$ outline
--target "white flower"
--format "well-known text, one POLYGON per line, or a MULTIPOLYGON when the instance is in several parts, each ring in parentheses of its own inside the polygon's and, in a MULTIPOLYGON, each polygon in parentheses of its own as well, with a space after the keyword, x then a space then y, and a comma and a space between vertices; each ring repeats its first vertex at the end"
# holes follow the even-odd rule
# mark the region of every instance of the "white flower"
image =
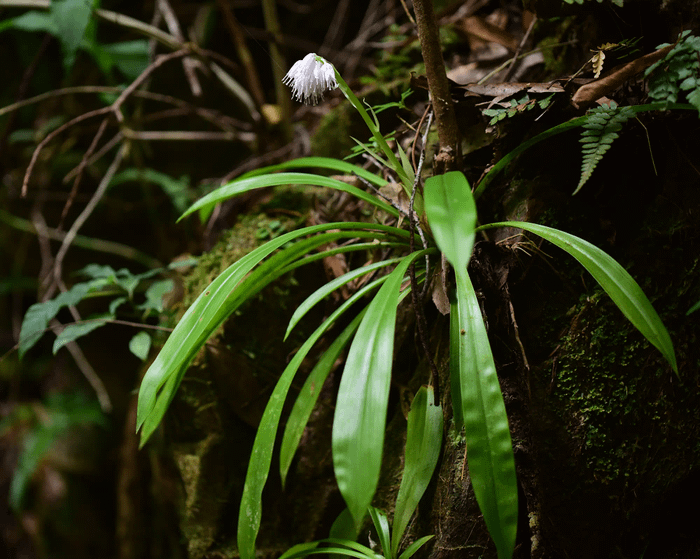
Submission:
POLYGON ((307 104, 311 104, 316 105, 319 101, 323 99, 323 93, 327 90, 335 89, 338 85, 336 80, 334 67, 326 61, 320 61, 315 53, 310 53, 301 60, 296 62, 282 80, 284 84, 291 86, 292 90, 292 97, 307 104))

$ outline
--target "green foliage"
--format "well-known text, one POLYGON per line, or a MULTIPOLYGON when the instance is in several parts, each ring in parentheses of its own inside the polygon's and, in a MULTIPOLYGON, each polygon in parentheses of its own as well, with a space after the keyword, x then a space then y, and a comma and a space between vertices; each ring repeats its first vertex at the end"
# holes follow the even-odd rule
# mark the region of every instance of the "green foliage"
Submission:
MULTIPOLYGON (((388 216, 399 218, 398 210, 360 189, 326 176, 293 171, 307 166, 356 175, 376 187, 386 186, 387 181, 347 162, 323 158, 308 158, 253 171, 205 196, 188 209, 182 217, 205 210, 230 197, 253 189, 286 184, 303 184, 334 189, 349 194, 374 207, 376 223, 344 222, 311 226, 272 238, 228 267, 201 294, 183 316, 143 379, 139 394, 137 424, 143 445, 160 423, 192 359, 216 329, 242 305, 278 277, 300 266, 343 251, 364 251, 371 247, 392 248, 391 255, 369 267, 355 270, 317 290, 294 313, 287 332, 318 302, 352 279, 392 265, 394 270, 368 284, 348 299, 309 336, 282 373, 266 406, 253 446, 240 506, 237 547, 242 559, 253 559, 262 512, 262 493, 268 477, 284 403, 297 370, 319 338, 362 297, 379 288, 375 296, 341 332, 319 360, 296 401, 283 441, 279 468, 284 481, 323 381, 345 347, 350 344, 336 403, 332 440, 333 458, 336 480, 350 512, 334 527, 337 532, 357 534, 368 510, 376 527, 385 557, 394 559, 403 532, 434 470, 442 429, 439 402, 432 404, 431 389, 421 389, 413 402, 406 451, 406 469, 395 512, 395 533, 392 540, 386 516, 370 507, 379 478, 392 368, 397 307, 410 291, 405 273, 414 264, 419 282, 429 277, 423 256, 441 250, 456 272, 450 326, 451 383, 456 422, 465 426, 469 470, 476 498, 501 559, 512 557, 517 525, 517 482, 508 420, 484 321, 467 269, 477 230, 476 198, 488 181, 473 193, 464 175, 456 171, 426 180, 424 201, 416 195, 418 223, 428 223, 432 236, 427 249, 407 254, 409 234, 406 230, 380 223, 388 216), (346 241, 340 248, 321 248, 346 241)), ((673 347, 663 324, 635 281, 608 255, 577 237, 546 227, 517 222, 503 222, 480 227, 518 227, 536 233, 572 254, 597 280, 629 320, 655 345, 677 372, 673 347)), ((407 195, 412 193, 412 168, 401 150, 397 158, 380 132, 374 113, 366 110, 336 73, 341 88, 371 130, 376 146, 374 153, 397 174, 407 195)), ((323 553, 375 558, 375 552, 346 539, 329 539, 293 547, 284 555, 285 559, 323 553)), ((584 116, 538 136, 527 145, 594 120, 584 116)), ((406 559, 428 539, 422 538, 398 557, 406 559)), ((514 155, 493 167, 489 175, 497 173, 514 155)))
POLYGON ((15 511, 19 511, 23 508, 26 494, 32 476, 40 462, 58 439, 65 435, 70 428, 77 425, 92 424, 106 426, 106 419, 97 402, 87 400, 78 393, 72 394, 55 394, 50 396, 39 414, 34 407, 27 405, 17 407, 0 425, 0 433, 26 422, 31 422, 32 424, 25 436, 22 450, 10 484, 9 505, 15 511))
POLYGON ((509 101, 502 103, 494 109, 485 109, 482 113, 486 116, 492 117, 488 123, 492 125, 506 118, 511 118, 521 113, 532 110, 537 106, 541 109, 547 109, 555 94, 551 94, 545 98, 539 100, 535 99, 531 99, 528 93, 524 93, 519 99, 510 99, 509 101), (499 106, 504 104, 508 106, 499 106))
MULTIPOLYGON (((678 41, 663 59, 650 66, 645 73, 645 77, 649 77, 649 98, 668 104, 677 103, 682 95, 700 112, 700 37, 694 36, 687 30, 680 34, 678 41)), ((670 46, 669 44, 661 44, 658 48, 670 46)))
POLYGON ((476 207, 470 186, 463 174, 457 171, 427 179, 425 190, 426 213, 437 243, 444 255, 454 268, 456 284, 456 297, 451 306, 450 354, 457 359, 458 366, 452 365, 452 386, 458 390, 452 394, 452 400, 459 400, 455 420, 458 426, 465 425, 469 471, 476 498, 501 559, 510 558, 514 550, 517 525, 518 498, 516 474, 507 415, 486 330, 478 301, 467 271, 475 236, 476 207))
POLYGON ((109 76, 114 68, 118 69, 126 80, 132 81, 138 77, 149 63, 149 44, 147 40, 135 40, 103 45, 97 41, 95 21, 93 17, 93 11, 100 8, 101 0, 52 0, 48 11, 32 10, 16 17, 0 21, 0 32, 11 29, 26 32, 46 32, 57 38, 61 46, 64 70, 68 73, 73 67, 78 51, 82 49, 91 55, 103 73, 109 76))
POLYGON ((611 146, 612 142, 618 138, 618 133, 625 122, 634 116, 634 112, 631 107, 619 107, 612 100, 609 105, 603 105, 593 110, 587 115, 587 119, 583 125, 584 130, 580 141, 583 145, 582 150, 583 155, 582 172, 579 183, 573 194, 577 193, 588 180, 599 162, 611 146))
MULTIPOLYGON (((422 386, 414 398, 408 417, 404 472, 397 496, 393 521, 394 529, 391 539, 391 556, 397 556, 403 534, 431 479, 439 458, 441 448, 443 431, 443 416, 442 407, 435 401, 433 387, 422 386)), ((389 548, 383 541, 382 546, 386 553, 389 548)))
POLYGON ((379 478, 381 463, 393 357, 393 346, 397 307, 399 300, 399 290, 408 267, 414 259, 425 254, 417 252, 404 259, 389 276, 369 306, 350 348, 341 379, 333 424, 333 459, 337 483, 359 531, 366 511, 373 498, 379 478))
MULTIPOLYGON (((118 307, 129 301, 134 309, 141 311, 144 318, 153 313, 157 315, 164 313, 163 296, 174 287, 171 279, 152 282, 152 277, 165 273, 165 269, 155 269, 139 274, 134 274, 125 268, 115 270, 109 266, 90 264, 78 272, 78 275, 87 276, 90 280, 74 284, 68 291, 60 293, 53 299, 43 302, 33 304, 27 311, 22 322, 19 341, 19 352, 20 358, 39 341, 49 329, 49 324, 63 308, 77 305, 85 299, 98 297, 111 298, 108 312, 95 314, 82 322, 68 325, 58 335, 53 345, 54 355, 65 345, 116 319, 118 307), (137 305, 134 299, 135 291, 144 285, 148 285, 145 302, 137 305)), ((144 335, 150 337, 142 331, 139 344, 144 347, 144 335)))
POLYGON ((483 229, 497 227, 512 227, 521 228, 536 234, 564 250, 576 259, 593 277, 627 318, 644 336, 648 341, 658 349, 678 375, 678 369, 673 345, 667 330, 648 299, 636 282, 623 267, 605 252, 584 240, 562 231, 541 225, 523 222, 513 222, 509 221, 482 226, 483 229))

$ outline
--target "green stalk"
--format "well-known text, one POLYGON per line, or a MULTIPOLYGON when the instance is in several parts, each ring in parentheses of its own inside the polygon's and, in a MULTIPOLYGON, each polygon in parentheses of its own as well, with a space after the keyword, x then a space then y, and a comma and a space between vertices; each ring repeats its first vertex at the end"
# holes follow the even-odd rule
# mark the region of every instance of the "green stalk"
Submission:
MULTIPOLYGON (((340 89, 347 99, 358 112, 369 129, 372 135, 393 168, 399 177, 406 194, 410 199, 413 187, 413 181, 409 178, 404 170, 402 165, 380 132, 376 124, 367 111, 362 103, 353 92, 334 66, 333 66, 337 83, 340 89)), ((420 215, 423 210, 423 200, 419 193, 416 193, 416 199, 414 205, 416 212, 420 215)), ((316 57, 324 63, 330 63, 321 57, 316 57)))

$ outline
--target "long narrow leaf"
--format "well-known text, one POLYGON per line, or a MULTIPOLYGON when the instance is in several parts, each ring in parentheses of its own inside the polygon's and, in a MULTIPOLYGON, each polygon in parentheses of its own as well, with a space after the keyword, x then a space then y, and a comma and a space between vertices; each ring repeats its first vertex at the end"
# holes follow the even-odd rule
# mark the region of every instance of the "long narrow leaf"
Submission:
MULTIPOLYGON (((350 340, 357 329, 364 314, 363 310, 345 329, 334 341, 319 360, 307 378, 296 400, 286 424, 280 451, 280 471, 283 488, 285 485, 288 472, 307 423, 320 394, 321 389, 332 369, 333 365, 350 340)), ((385 278, 381 278, 373 287, 377 287, 385 278)))
MULTIPOLYGON (((236 262, 219 275, 188 309, 147 372, 141 384, 137 412, 137 429, 141 429, 142 446, 159 424, 190 362, 209 337, 228 316, 249 297, 256 293, 279 275, 274 272, 287 268, 291 263, 318 246, 349 235, 355 237, 361 234, 352 223, 329 223, 305 228, 285 234, 259 247, 236 262), (262 260, 287 243, 304 235, 318 235, 287 247, 247 279, 246 275, 262 260), (329 229, 341 229, 340 233, 322 233, 329 229)), ((383 231, 385 226, 368 226, 383 231)))
POLYGON ((429 535, 421 538, 412 543, 399 557, 399 559, 409 559, 426 543, 434 537, 433 535, 429 535))
POLYGON ((356 278, 370 273, 380 268, 389 266, 401 260, 401 258, 392 258, 362 267, 344 274, 325 284, 313 293, 303 302, 298 306, 290 320, 285 336, 285 339, 297 323, 319 302, 331 294, 332 292, 356 278))
POLYGON ((379 187, 386 185, 389 182, 375 174, 370 172, 363 168, 346 161, 323 157, 305 157, 258 169, 251 171, 239 178, 247 178, 253 176, 257 176, 283 170, 305 168, 320 168, 348 174, 353 174, 358 176, 379 187))
POLYGON ((476 219, 476 206, 466 178, 459 171, 428 179, 425 190, 426 213, 438 246, 454 268, 457 287, 456 305, 452 305, 451 330, 451 358, 458 361, 451 364, 453 395, 458 426, 464 420, 468 452, 468 466, 475 495, 500 558, 509 559, 513 553, 517 524, 517 483, 508 420, 486 331, 477 298, 467 272, 467 267, 474 243, 476 219))
POLYGON ((280 173, 250 177, 237 180, 222 186, 197 201, 184 212, 179 219, 183 218, 202 208, 211 206, 224 200, 248 191, 265 187, 294 184, 300 184, 331 188, 348 193, 394 216, 398 216, 398 211, 382 200, 356 187, 330 177, 304 173, 293 173, 280 173))
POLYGON ((475 202, 467 179, 461 172, 454 171, 441 175, 437 175, 427 179, 425 185, 425 210, 437 244, 440 249, 453 266, 462 270, 466 270, 473 248, 477 215, 475 202))
POLYGON ((241 559, 255 559, 255 542, 260 524, 262 512, 262 492, 268 476, 278 427, 283 406, 291 383, 301 363, 321 335, 353 304, 368 292, 373 286, 369 285, 352 296, 315 330, 293 357, 279 379, 267 404, 258 428, 252 451, 241 501, 238 526, 238 546, 241 559))
POLYGON ((396 313, 399 300, 399 290, 408 267, 415 258, 425 255, 423 250, 405 258, 390 275, 371 303, 351 346, 340 384, 333 426, 332 441, 334 467, 338 486, 358 528, 376 491, 381 464, 392 361, 396 313))
POLYGON ((458 334, 454 334, 451 339, 457 338, 461 387, 462 407, 464 419, 469 471, 475 495, 490 534, 495 543, 500 559, 510 559, 514 549, 517 524, 518 505, 517 482, 508 420, 493 358, 479 303, 467 272, 455 269, 457 289, 458 334))
POLYGON ((434 388, 423 386, 419 390, 413 400, 408 417, 405 464, 400 487, 397 497, 393 521, 393 530, 391 546, 391 556, 396 558, 403 534, 433 475, 441 449, 443 429, 443 408, 434 402, 434 388))
POLYGON ((389 524, 386 514, 383 511, 371 506, 367 508, 378 535, 382 551, 384 555, 385 559, 392 559, 391 550, 391 536, 389 524))
POLYGON ((639 285, 619 263, 601 249, 578 237, 546 226, 530 223, 528 222, 505 222, 489 224, 480 228, 507 227, 516 227, 537 234, 570 254, 591 274, 626 317, 644 336, 647 340, 659 350, 678 375, 678 369, 672 341, 663 323, 639 285))

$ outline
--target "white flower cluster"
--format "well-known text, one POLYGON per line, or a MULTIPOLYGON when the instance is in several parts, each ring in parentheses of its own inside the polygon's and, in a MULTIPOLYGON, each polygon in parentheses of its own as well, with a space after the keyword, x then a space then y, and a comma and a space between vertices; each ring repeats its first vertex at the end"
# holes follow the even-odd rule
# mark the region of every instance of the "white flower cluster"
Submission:
POLYGON ((316 53, 310 53, 301 60, 296 62, 282 80, 284 84, 291 86, 292 90, 292 97, 307 104, 311 104, 316 105, 323 97, 324 91, 335 89, 338 85, 336 80, 334 67, 326 61, 318 61, 316 53))

